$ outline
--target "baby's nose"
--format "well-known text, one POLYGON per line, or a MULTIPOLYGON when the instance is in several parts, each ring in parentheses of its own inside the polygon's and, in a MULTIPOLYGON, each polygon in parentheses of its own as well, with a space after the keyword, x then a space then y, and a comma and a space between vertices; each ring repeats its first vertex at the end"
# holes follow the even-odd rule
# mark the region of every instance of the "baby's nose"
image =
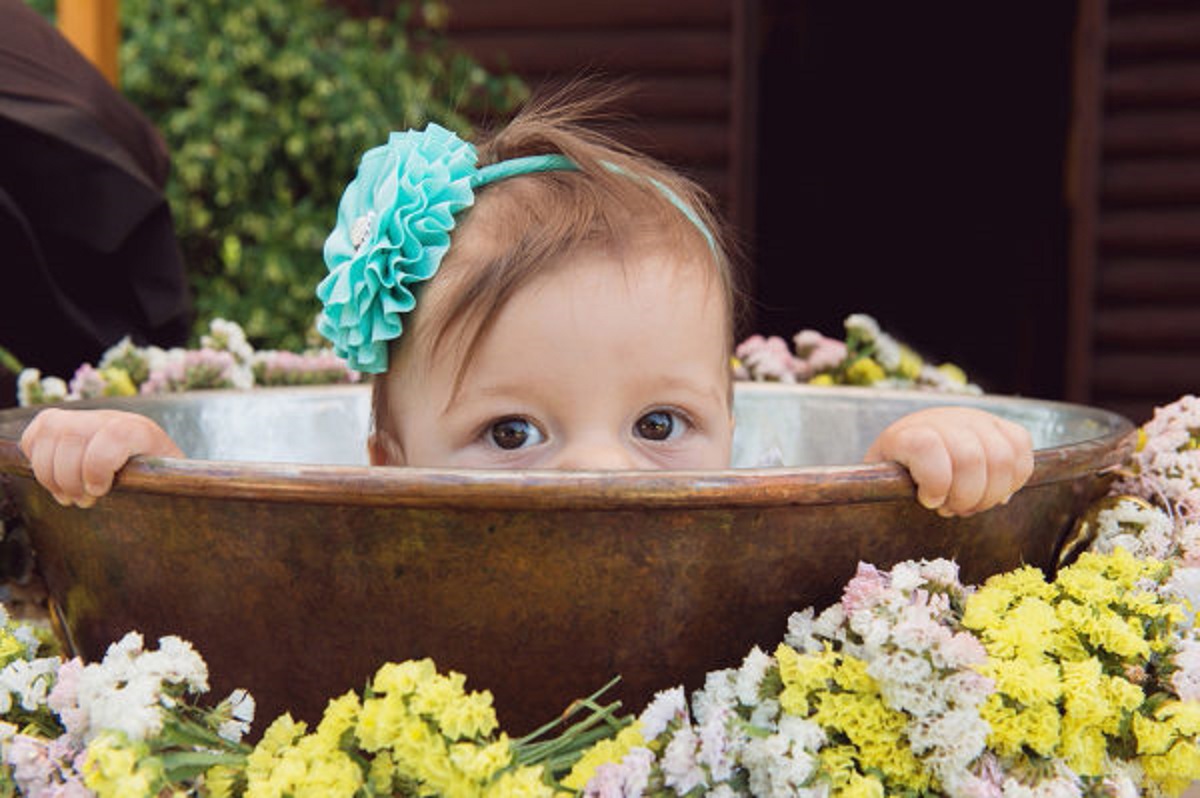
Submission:
POLYGON ((588 440, 574 443, 563 448, 553 464, 553 468, 565 470, 635 470, 639 468, 638 461, 629 450, 618 441, 598 440, 588 440))

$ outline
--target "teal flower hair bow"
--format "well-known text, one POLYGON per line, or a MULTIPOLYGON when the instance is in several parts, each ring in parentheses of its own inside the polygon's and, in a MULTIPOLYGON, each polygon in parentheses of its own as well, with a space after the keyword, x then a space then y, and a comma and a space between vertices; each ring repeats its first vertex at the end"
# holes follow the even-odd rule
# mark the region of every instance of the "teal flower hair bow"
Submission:
POLYGON ((387 370, 388 343, 402 335, 402 315, 416 307, 412 287, 434 276, 449 246, 455 214, 473 204, 472 178, 476 173, 477 154, 472 146, 444 128, 432 124, 424 131, 393 132, 386 143, 363 154, 357 173, 340 200, 336 226, 325 242, 324 257, 329 273, 315 291, 324 305, 316 326, 353 370, 379 374, 387 370))

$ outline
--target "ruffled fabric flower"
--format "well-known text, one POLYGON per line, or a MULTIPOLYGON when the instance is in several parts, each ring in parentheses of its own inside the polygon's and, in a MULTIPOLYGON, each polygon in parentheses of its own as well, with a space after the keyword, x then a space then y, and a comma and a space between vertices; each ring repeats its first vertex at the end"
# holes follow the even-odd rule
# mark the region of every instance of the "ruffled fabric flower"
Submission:
POLYGON ((339 206, 337 225, 325 242, 324 255, 329 273, 316 290, 324 306, 316 326, 353 370, 379 374, 387 370, 388 344, 403 332, 402 316, 415 308, 414 286, 434 276, 449 246, 456 213, 473 204, 472 178, 477 158, 474 148, 443 127, 431 124, 423 131, 392 132, 387 143, 364 154, 355 177, 344 193, 339 206))

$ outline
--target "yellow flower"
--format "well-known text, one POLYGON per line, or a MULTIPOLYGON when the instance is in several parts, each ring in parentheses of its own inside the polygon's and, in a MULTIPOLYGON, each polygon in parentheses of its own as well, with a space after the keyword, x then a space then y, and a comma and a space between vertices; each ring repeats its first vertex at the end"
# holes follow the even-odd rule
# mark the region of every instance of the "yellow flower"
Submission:
POLYGON ((1158 721, 1140 714, 1134 714, 1132 721, 1132 728, 1137 744, 1137 753, 1142 754, 1160 754, 1166 751, 1172 743, 1174 737, 1170 724, 1158 721))
POLYGON ((123 734, 116 732, 103 732, 88 745, 83 769, 85 785, 96 793, 99 798, 149 798, 156 793, 155 787, 163 778, 161 762, 149 756, 149 751, 144 743, 131 743, 123 734))
POLYGON ((873 776, 865 776, 856 774, 851 776, 848 783, 838 794, 844 798, 884 798, 885 794, 883 784, 873 776))
POLYGON ((1039 659, 1049 651, 1057 634, 1062 626, 1053 606, 1038 597, 1020 598, 1000 620, 981 628, 981 636, 990 655, 997 657, 1039 659))
POLYGON ((501 735, 500 739, 493 743, 483 746, 468 742, 454 744, 449 748, 450 759, 456 768, 468 778, 479 783, 487 783, 500 771, 509 765, 512 760, 510 741, 506 735, 501 735))
POLYGON ((554 790, 543 781, 543 769, 540 765, 536 767, 523 767, 516 770, 504 773, 501 777, 487 787, 483 794, 484 798, 552 798, 555 794, 554 790))
POLYGON ((380 668, 373 681, 372 687, 375 692, 404 697, 416 691, 419 685, 437 675, 436 667, 430 658, 419 660, 411 660, 400 663, 387 663, 380 668))
POLYGON ((1013 660, 990 658, 977 669, 981 674, 994 680, 997 693, 1012 699, 1026 707, 1055 702, 1062 696, 1059 666, 1049 661, 1013 660))
POLYGON ((395 769, 394 764, 389 752, 385 750, 380 752, 372 759, 367 778, 368 783, 374 794, 388 795, 392 794, 395 769))
POLYGON ((387 693, 381 697, 368 699, 364 701, 358 715, 356 731, 360 744, 366 751, 373 752, 390 747, 400 735, 403 728, 412 720, 402 697, 397 693, 387 693))
POLYGON ((851 384, 869 386, 886 378, 886 374, 883 368, 874 360, 868 357, 861 357, 853 362, 847 369, 845 375, 846 381, 851 384))
POLYGON ((125 368, 109 367, 99 370, 99 374, 105 381, 103 396, 132 396, 137 394, 137 389, 125 368))
POLYGON ((1177 796, 1184 792, 1194 780, 1200 780, 1200 747, 1193 741, 1180 740, 1163 754, 1142 757, 1141 762, 1147 776, 1159 784, 1164 794, 1177 796))
POLYGON ((464 695, 465 675, 452 671, 445 675, 435 673, 418 683, 409 704, 413 712, 436 718, 444 708, 464 695))
POLYGON ((828 373, 821 373, 814 376, 808 380, 808 384, 816 386, 831 386, 835 384, 833 376, 828 373))
POLYGON ((816 690, 826 688, 828 682, 833 680, 838 671, 839 660, 838 655, 828 649, 819 654, 808 654, 802 655, 785 644, 779 644, 775 654, 784 688, 779 698, 781 708, 787 714, 799 717, 807 717, 812 710, 808 701, 809 694, 816 690))
POLYGON ((1002 756, 1018 756, 1026 746, 1043 757, 1051 757, 1057 748, 1060 739, 1061 719, 1057 708, 1052 704, 1044 703, 1029 707, 1021 708, 1007 706, 1002 695, 994 692, 985 702, 981 709, 981 716, 992 727, 988 739, 989 746, 1002 756))
POLYGON ((960 385, 967 385, 967 378, 965 372, 957 365, 948 362, 940 365, 936 368, 952 381, 960 385))
POLYGON ((923 359, 907 346, 901 345, 900 350, 901 354, 900 363, 897 369, 897 373, 900 377, 911 380, 915 380, 919 377, 923 363, 923 359))
POLYGON ((209 798, 232 798, 234 785, 237 779, 238 771, 230 767, 218 765, 212 767, 204 773, 204 783, 209 798))
POLYGON ((451 739, 466 739, 489 735, 497 729, 498 724, 492 704, 493 698, 489 691, 479 691, 464 695, 461 694, 441 708, 438 721, 444 735, 451 739))
POLYGON ((573 767, 569 774, 561 780, 562 786, 578 791, 582 790, 594 775, 597 766, 607 763, 619 763, 632 748, 644 746, 645 742, 642 736, 640 723, 635 723, 621 730, 615 738, 601 740, 586 751, 573 767))
POLYGON ((1069 715, 1063 719, 1061 747, 1061 755, 1069 767, 1081 776, 1105 776, 1106 767, 1105 756, 1107 743, 1105 737, 1098 728, 1085 726, 1074 726, 1069 715))
POLYGON ((323 739, 329 747, 337 747, 344 733, 355 726, 360 706, 358 697, 355 692, 351 691, 335 699, 331 699, 316 730, 315 734, 323 739))

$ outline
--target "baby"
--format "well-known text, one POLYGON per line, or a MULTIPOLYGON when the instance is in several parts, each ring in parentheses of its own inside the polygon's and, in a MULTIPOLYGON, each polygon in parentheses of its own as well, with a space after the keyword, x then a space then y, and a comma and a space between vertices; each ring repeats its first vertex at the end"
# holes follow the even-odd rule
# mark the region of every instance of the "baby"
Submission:
MULTIPOLYGON (((325 307, 317 325, 352 368, 376 374, 369 453, 372 465, 523 469, 721 469, 729 467, 733 426, 730 364, 735 298, 733 271, 707 200, 692 182, 580 125, 588 108, 551 102, 532 106, 477 149, 437 126, 392 136, 387 144, 367 152, 340 205, 337 224, 324 247, 329 274, 317 289, 325 307)), ((981 411, 951 407, 921 410, 888 426, 866 454, 867 461, 896 460, 910 469, 922 504, 944 515, 974 514, 1007 500, 1032 473, 1032 441, 1024 428, 981 411)), ((20 441, 39 481, 62 503, 88 507, 111 488, 115 473, 134 455, 184 456, 162 429, 143 416, 116 411, 48 410, 37 415, 20 441)))

